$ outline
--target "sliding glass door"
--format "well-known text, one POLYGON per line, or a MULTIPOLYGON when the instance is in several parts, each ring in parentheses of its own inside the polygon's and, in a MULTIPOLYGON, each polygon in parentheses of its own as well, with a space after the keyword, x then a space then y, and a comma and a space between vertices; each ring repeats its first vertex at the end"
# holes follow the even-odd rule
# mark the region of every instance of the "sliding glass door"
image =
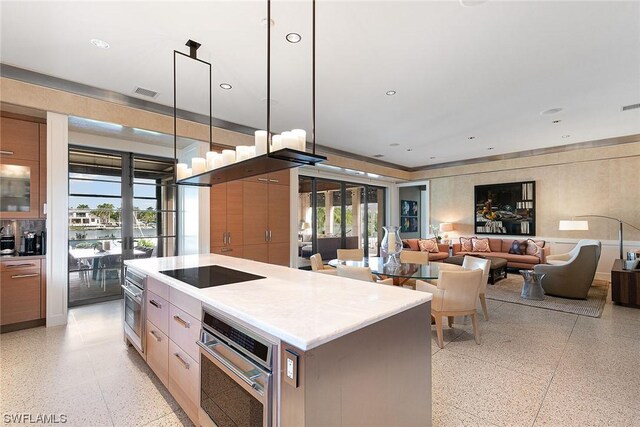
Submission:
POLYGON ((304 268, 309 266, 309 257, 315 253, 320 253, 325 262, 337 257, 337 249, 349 249, 362 248, 365 256, 377 256, 379 252, 379 243, 383 234, 385 189, 381 187, 318 178, 299 176, 299 225, 298 244, 299 266, 304 268))
POLYGON ((69 151, 69 212, 68 297, 70 306, 92 303, 121 297, 122 293, 120 286, 123 276, 123 260, 137 258, 174 255, 175 251, 175 187, 173 183, 173 161, 169 159, 160 159, 125 153, 73 147, 69 151))

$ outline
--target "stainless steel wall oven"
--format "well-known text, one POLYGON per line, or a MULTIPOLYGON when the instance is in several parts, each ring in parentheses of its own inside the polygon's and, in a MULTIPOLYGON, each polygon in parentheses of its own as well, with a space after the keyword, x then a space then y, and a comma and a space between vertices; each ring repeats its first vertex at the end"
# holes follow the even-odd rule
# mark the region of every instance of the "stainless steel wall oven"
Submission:
POLYGON ((124 285, 123 283, 122 287, 124 291, 124 325, 125 337, 144 357, 145 331, 145 293, 146 277, 141 275, 129 268, 126 269, 124 285))

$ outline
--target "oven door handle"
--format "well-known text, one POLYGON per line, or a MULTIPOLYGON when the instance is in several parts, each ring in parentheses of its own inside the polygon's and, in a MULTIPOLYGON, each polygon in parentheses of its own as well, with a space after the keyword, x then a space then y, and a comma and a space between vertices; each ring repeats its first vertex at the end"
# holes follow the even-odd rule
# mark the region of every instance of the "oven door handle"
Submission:
POLYGON ((142 292, 138 293, 136 293, 131 290, 129 285, 125 284, 121 285, 121 286, 125 293, 129 296, 135 301, 141 305, 142 305, 142 292))
MULTIPOLYGON (((214 358, 232 372, 254 390, 262 396, 264 396, 264 391, 259 383, 253 381, 251 377, 248 377, 242 370, 235 366, 232 362, 215 350, 215 346, 224 345, 220 342, 215 340, 212 342, 205 344, 198 340, 197 343, 206 353, 214 358)), ((229 347, 225 346, 234 352, 236 352, 229 347)), ((257 369, 261 370, 256 366, 257 369)))

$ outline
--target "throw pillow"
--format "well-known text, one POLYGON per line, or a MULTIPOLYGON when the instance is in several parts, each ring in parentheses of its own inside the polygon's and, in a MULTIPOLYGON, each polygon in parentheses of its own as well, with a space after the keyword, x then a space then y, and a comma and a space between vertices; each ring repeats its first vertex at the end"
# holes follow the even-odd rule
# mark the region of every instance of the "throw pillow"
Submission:
POLYGON ((489 244, 489 240, 488 238, 484 239, 473 238, 472 240, 472 244, 473 252, 491 252, 491 250, 489 244))
POLYGON ((433 239, 429 239, 419 240, 418 245, 419 243, 420 250, 424 252, 437 253, 439 252, 437 241, 435 238, 431 238, 433 239))
POLYGON ((411 249, 411 247, 406 239, 402 239, 403 249, 411 249))
POLYGON ((473 244, 472 242, 474 238, 474 237, 469 238, 461 237, 460 238, 460 243, 461 247, 460 251, 463 252, 472 252, 473 248, 473 244))
POLYGON ((509 251, 510 254, 524 255, 526 254, 527 246, 527 241, 520 241, 514 240, 509 251))
POLYGON ((527 242, 526 254, 535 256, 540 257, 542 247, 544 247, 544 242, 537 242, 531 239, 527 239, 526 244, 527 242), (539 244, 541 243, 542 245, 539 244))

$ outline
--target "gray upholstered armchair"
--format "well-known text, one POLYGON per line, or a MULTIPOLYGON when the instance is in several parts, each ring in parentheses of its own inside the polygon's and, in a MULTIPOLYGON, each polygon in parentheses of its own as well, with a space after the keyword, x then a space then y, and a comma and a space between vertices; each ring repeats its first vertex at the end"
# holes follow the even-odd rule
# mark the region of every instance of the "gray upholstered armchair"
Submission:
POLYGON ((534 266, 534 272, 546 274, 542 280, 542 286, 546 293, 551 295, 569 298, 574 298, 585 299, 594 279, 601 251, 601 242, 596 240, 580 240, 574 249, 567 254, 555 255, 551 255, 547 257, 548 264, 542 264, 534 266))

